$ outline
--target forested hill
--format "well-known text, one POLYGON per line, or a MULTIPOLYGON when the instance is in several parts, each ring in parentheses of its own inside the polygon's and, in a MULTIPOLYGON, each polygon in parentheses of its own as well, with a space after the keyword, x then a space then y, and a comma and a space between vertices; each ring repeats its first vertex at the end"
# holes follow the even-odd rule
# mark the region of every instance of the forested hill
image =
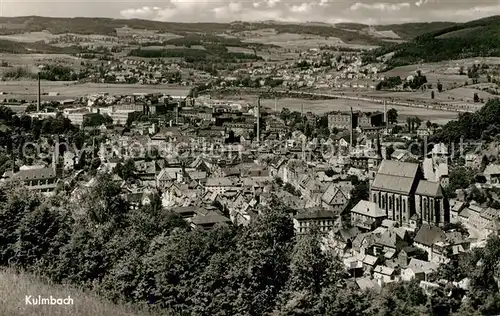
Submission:
POLYGON ((90 18, 59 18, 32 16, 24 17, 0 17, 0 35, 9 35, 30 32, 48 31, 53 34, 64 34, 69 33, 86 35, 90 34, 108 36, 116 36, 118 28, 127 27, 137 29, 171 33, 181 35, 193 33, 216 34, 225 32, 236 33, 244 31, 252 31, 264 29, 274 29, 279 33, 304 34, 338 38, 347 43, 352 43, 376 45, 386 43, 382 34, 374 34, 372 31, 392 31, 403 40, 409 40, 426 33, 440 30, 456 24, 449 22, 412 23, 393 25, 381 25, 369 27, 369 25, 352 23, 331 24, 325 23, 288 23, 271 21, 253 22, 211 23, 188 23, 166 22, 132 19, 90 18))
POLYGON ((394 52, 393 56, 387 63, 389 68, 423 62, 437 62, 445 60, 461 59, 475 57, 500 57, 500 15, 460 24, 456 24, 442 29, 433 31, 416 37, 415 39, 409 42, 395 45, 388 45, 375 50, 369 53, 365 57, 365 62, 373 61, 376 58, 394 52))

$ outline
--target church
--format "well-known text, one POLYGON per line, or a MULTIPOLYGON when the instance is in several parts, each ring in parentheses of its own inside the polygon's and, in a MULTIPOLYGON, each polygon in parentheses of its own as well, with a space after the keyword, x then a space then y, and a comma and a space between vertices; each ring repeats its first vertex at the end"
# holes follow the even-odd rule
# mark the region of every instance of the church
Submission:
POLYGON ((370 200, 386 211, 387 218, 397 222, 403 226, 410 226, 410 219, 416 215, 418 220, 424 223, 439 225, 443 225, 450 222, 450 217, 449 202, 444 194, 440 183, 426 180, 419 164, 415 163, 402 162, 389 160, 383 160, 375 177, 371 184, 370 191, 370 200))

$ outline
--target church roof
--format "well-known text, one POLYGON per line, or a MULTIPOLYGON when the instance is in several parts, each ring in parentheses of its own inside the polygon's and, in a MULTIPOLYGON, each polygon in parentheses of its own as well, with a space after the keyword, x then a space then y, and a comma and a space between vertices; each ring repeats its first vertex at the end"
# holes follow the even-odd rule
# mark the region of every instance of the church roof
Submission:
POLYGON ((416 192, 417 195, 421 195, 435 197, 443 197, 441 186, 439 182, 433 182, 424 180, 420 180, 416 192))
POLYGON ((398 193, 409 194, 411 190, 418 171, 419 165, 414 163, 400 162, 399 161, 383 160, 372 184, 372 188, 376 190, 388 191, 398 193))

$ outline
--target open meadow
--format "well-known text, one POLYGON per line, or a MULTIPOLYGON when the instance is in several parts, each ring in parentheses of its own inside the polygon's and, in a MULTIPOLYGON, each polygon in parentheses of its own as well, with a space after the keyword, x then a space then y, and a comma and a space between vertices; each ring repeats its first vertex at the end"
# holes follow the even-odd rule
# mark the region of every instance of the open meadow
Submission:
MULTIPOLYGON (((60 95, 51 97, 43 95, 41 100, 60 100, 76 98, 90 94, 105 93, 109 93, 109 95, 125 95, 135 93, 158 93, 169 94, 174 96, 181 95, 187 95, 191 87, 171 85, 151 85, 129 84, 99 84, 95 83, 75 84, 72 82, 59 82, 41 81, 41 87, 42 93, 56 92, 60 95)), ((4 93, 3 98, 12 99, 12 98, 33 101, 37 99, 37 83, 34 79, 33 81, 16 81, 0 82, 0 92, 4 93)))
POLYGON ((103 299, 92 293, 84 292, 67 286, 48 284, 43 280, 27 273, 18 273, 9 269, 4 270, 0 270, 0 315, 5 316, 109 316, 145 316, 150 314, 120 305, 116 305, 103 299), (35 298, 39 295, 44 298, 52 296, 56 298, 64 298, 71 297, 73 300, 73 305, 53 306, 55 305, 26 305, 26 296, 30 295, 35 298))

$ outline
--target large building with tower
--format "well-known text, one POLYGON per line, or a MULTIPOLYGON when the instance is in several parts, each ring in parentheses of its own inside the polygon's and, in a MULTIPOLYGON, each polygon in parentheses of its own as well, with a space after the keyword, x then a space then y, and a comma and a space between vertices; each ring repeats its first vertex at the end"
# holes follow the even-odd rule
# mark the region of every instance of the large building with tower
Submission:
POLYGON ((383 160, 370 188, 370 200, 386 211, 388 219, 395 221, 404 226, 409 226, 411 221, 419 221, 426 223, 438 225, 442 225, 450 222, 450 213, 448 200, 444 194, 440 183, 426 180, 419 164, 386 160, 383 160))

